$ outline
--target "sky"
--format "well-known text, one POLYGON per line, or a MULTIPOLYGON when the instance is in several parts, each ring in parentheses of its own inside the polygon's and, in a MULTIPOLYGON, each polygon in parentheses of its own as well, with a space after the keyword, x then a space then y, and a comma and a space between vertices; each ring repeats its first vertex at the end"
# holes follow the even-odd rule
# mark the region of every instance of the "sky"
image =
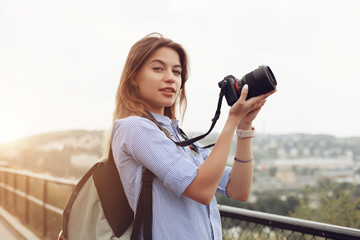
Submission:
MULTIPOLYGON (((219 91, 217 83, 230 74, 239 78, 261 65, 267 65, 272 69, 278 84, 276 93, 270 97, 253 124, 259 133, 276 134, 298 133, 335 135, 339 137, 360 136, 359 90, 360 36, 360 0, 331 0, 303 1, 286 0, 222 1, 202 0, 198 1, 186 0, 95 1, 1 0, 0 8, 0 143, 44 132, 75 129, 104 130, 110 128, 115 102, 115 95, 122 69, 130 47, 139 39, 152 32, 158 32, 182 45, 187 51, 190 61, 190 76, 187 83, 188 105, 185 118, 181 125, 185 132, 207 132, 216 109, 219 91)), ((224 125, 229 109, 224 100, 220 119, 213 131, 220 132, 224 125)))

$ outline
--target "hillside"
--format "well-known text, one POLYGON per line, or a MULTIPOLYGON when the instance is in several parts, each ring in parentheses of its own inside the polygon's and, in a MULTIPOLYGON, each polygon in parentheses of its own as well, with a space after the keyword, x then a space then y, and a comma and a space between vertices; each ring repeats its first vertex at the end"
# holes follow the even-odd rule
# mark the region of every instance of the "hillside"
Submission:
POLYGON ((0 162, 8 164, 13 167, 40 173, 46 173, 57 177, 74 178, 79 178, 90 165, 101 158, 103 146, 104 131, 72 130, 68 131, 60 131, 41 134, 28 137, 0 145, 0 162))
MULTIPOLYGON (((77 178, 81 176, 87 168, 102 157, 104 137, 104 131, 69 130, 46 133, 28 137, 4 144, 0 144, 0 162, 5 163, 17 168, 26 169, 36 172, 43 173, 47 173, 55 176, 69 178, 77 178)), ((266 135, 258 134, 253 140, 253 147, 254 155, 258 163, 263 160, 296 159, 316 158, 319 159, 353 159, 356 163, 360 161, 360 137, 344 138, 337 138, 333 136, 327 135, 292 134, 284 135, 266 135)), ((213 133, 200 142, 204 145, 207 145, 215 142, 218 135, 213 133)), ((235 150, 233 146, 229 155, 229 159, 233 156, 235 150)), ((200 135, 200 133, 193 133, 188 135, 196 136, 200 135)))

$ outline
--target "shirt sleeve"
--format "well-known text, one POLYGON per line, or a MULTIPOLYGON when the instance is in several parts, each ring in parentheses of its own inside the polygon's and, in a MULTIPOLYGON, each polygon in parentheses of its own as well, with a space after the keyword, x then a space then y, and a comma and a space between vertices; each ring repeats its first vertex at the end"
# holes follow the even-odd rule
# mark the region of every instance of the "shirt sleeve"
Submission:
POLYGON ((228 196, 226 192, 226 188, 229 182, 230 178, 231 167, 227 166, 226 166, 224 170, 223 174, 218 187, 217 192, 223 195, 228 197, 228 196))
POLYGON ((115 121, 113 129, 112 143, 115 162, 122 160, 122 157, 127 157, 131 156, 137 163, 142 165, 151 171, 163 182, 164 186, 171 190, 179 197, 180 197, 197 175, 197 166, 188 160, 184 155, 182 149, 172 142, 154 123, 147 119, 139 117, 131 117, 115 121))

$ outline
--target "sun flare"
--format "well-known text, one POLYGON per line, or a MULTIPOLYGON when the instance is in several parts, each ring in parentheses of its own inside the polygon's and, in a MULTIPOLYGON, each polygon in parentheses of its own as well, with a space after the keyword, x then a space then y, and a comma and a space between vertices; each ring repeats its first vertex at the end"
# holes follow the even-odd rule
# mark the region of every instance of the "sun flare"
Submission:
POLYGON ((21 133, 18 129, 18 132, 14 126, 13 128, 13 124, 8 123, 1 121, 0 128, 0 144, 3 143, 9 142, 20 138, 24 136, 24 133, 21 133))

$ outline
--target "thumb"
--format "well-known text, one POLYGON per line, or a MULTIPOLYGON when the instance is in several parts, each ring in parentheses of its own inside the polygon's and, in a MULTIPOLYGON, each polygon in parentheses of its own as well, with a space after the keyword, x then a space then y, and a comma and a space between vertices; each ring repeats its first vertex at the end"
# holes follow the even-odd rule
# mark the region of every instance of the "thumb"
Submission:
POLYGON ((245 84, 242 88, 241 92, 240 97, 239 99, 243 101, 245 101, 248 94, 248 84, 245 84))

